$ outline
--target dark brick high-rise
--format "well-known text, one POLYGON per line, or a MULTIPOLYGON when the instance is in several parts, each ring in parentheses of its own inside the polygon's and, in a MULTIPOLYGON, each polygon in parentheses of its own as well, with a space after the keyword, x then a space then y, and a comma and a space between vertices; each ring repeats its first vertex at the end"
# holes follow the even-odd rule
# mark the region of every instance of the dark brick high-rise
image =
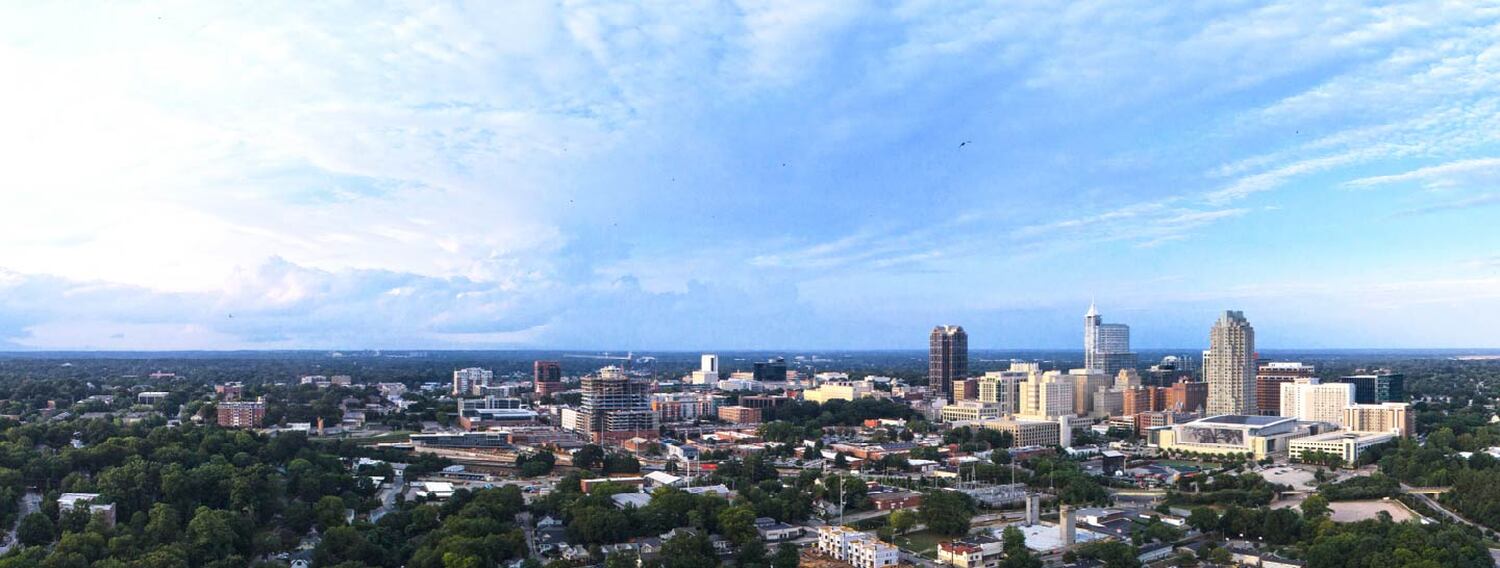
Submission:
POLYGON ((556 361, 547 361, 539 360, 534 362, 533 381, 534 390, 538 398, 555 394, 561 391, 561 381, 562 377, 560 363, 556 361))
POLYGON ((934 396, 940 396, 948 403, 954 403, 954 380, 962 381, 967 377, 968 363, 967 335, 961 326, 948 325, 935 327, 930 336, 929 384, 934 396))

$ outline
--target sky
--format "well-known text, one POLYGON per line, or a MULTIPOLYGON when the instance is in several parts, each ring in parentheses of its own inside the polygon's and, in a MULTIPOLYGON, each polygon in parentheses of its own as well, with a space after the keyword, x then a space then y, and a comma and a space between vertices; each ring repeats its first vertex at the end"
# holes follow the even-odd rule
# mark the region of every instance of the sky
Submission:
POLYGON ((288 2, 10 3, 0 14, 0 349, 525 348, 673 350, 752 349, 922 349, 932 325, 963 324, 974 348, 1081 348, 1083 313, 1094 300, 1107 321, 1131 324, 1136 348, 1202 348, 1218 311, 1243 309, 1263 347, 1500 347, 1500 3, 1476 1, 1426 2, 828 2, 746 0, 735 2, 288 2))

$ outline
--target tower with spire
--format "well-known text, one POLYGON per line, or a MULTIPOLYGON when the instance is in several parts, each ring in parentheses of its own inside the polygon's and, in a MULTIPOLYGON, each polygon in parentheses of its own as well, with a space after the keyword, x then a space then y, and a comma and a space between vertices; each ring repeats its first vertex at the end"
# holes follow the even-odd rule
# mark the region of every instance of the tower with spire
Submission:
POLYGON ((1130 330, 1126 324, 1108 324, 1104 323, 1095 303, 1092 299, 1085 316, 1084 339, 1085 358, 1084 367, 1093 373, 1102 373, 1110 377, 1115 376, 1121 369, 1133 369, 1136 364, 1136 356, 1130 349, 1130 330))

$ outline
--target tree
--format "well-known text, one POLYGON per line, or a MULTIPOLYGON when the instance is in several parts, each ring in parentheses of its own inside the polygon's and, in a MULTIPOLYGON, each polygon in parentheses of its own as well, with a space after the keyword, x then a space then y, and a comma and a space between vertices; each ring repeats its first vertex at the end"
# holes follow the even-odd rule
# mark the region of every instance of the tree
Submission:
POLYGON ((17 536, 20 543, 26 546, 38 546, 52 542, 55 531, 55 525, 49 517, 39 512, 34 512, 22 518, 17 529, 17 536))
POLYGON ((543 451, 533 454, 524 454, 518 458, 518 465, 521 475, 528 477, 535 477, 545 475, 551 472, 555 463, 555 458, 552 453, 543 451))
POLYGON ((1301 503, 1300 507, 1302 512, 1306 517, 1313 518, 1322 517, 1328 515, 1331 511, 1330 505, 1327 498, 1319 494, 1315 494, 1308 497, 1301 503))
POLYGON ((605 453, 600 446, 592 444, 586 444, 573 454, 573 465, 581 469, 594 469, 604 464, 605 453))
POLYGON ((1207 560, 1215 564, 1226 565, 1233 561, 1232 553, 1228 549, 1221 547, 1215 547, 1207 550, 1209 550, 1207 560))
POLYGON ((178 540, 181 529, 181 522, 177 511, 171 506, 164 503, 157 503, 152 506, 148 516, 149 519, 145 527, 145 536, 151 542, 158 545, 170 544, 178 540))
POLYGON ((1025 535, 1016 526, 1007 526, 1002 533, 1002 543, 1005 557, 1000 564, 1000 568, 1041 568, 1043 564, 1041 560, 1035 557, 1025 543, 1025 535))
POLYGON ((919 516, 929 530, 947 536, 960 536, 967 533, 976 508, 971 498, 964 494, 954 491, 939 490, 926 494, 919 509, 919 516))
POLYGON ((204 507, 200 507, 187 527, 187 543, 195 558, 202 562, 230 557, 238 554, 248 547, 246 541, 248 537, 240 520, 231 512, 204 507))
POLYGON ((605 558, 604 564, 605 568, 637 568, 639 555, 632 551, 630 552, 618 552, 610 554, 605 558))
POLYGON ((780 544, 771 559, 771 564, 772 568, 796 568, 800 560, 799 550, 793 545, 789 544, 780 544))
POLYGON ((1138 559, 1139 552, 1135 547, 1120 541, 1097 541, 1084 544, 1078 548, 1078 556, 1085 558, 1090 558, 1101 561, 1106 568, 1138 568, 1142 565, 1138 559))
POLYGON ((753 509, 746 505, 741 505, 722 509, 717 517, 719 532, 726 538, 738 545, 743 545, 752 540, 758 540, 758 532, 755 526, 755 514, 753 509))
POLYGON ((767 551, 764 542, 758 538, 752 538, 740 546, 734 558, 735 566, 742 568, 767 568, 767 551))
POLYGON ((888 522, 893 531, 898 535, 904 534, 912 529, 917 523, 918 519, 916 513, 906 509, 900 509, 890 513, 888 522))
POLYGON ((717 568, 719 564, 712 545, 707 537, 696 533, 681 533, 664 543, 661 552, 662 564, 663 568, 717 568))
POLYGON ((321 530, 325 532, 332 528, 346 525, 347 514, 344 501, 339 497, 330 495, 320 498, 314 506, 314 514, 321 530))

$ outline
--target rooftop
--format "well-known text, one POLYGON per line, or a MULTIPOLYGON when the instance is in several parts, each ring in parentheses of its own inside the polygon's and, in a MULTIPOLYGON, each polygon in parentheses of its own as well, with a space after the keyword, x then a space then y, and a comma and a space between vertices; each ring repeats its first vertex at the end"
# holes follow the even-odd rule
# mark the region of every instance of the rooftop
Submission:
POLYGON ((1219 415, 1200 419, 1194 422, 1201 423, 1214 424, 1237 425, 1265 426, 1278 423, 1289 420, 1295 420, 1295 418, 1275 416, 1231 415, 1219 415))

